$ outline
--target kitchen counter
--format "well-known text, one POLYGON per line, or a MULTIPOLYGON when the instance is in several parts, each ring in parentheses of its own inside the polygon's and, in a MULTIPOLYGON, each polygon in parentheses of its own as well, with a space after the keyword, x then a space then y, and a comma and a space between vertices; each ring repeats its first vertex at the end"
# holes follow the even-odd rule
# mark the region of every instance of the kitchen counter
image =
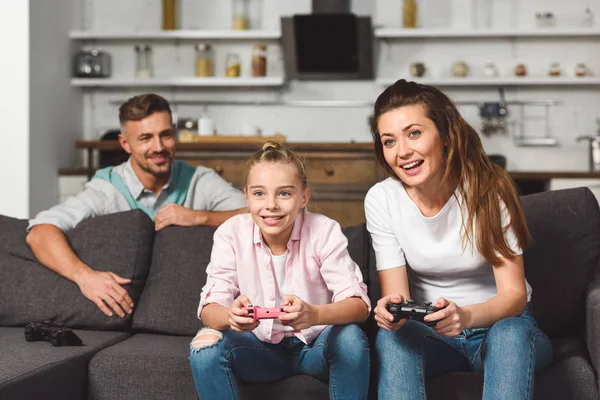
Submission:
MULTIPOLYGON (((326 153, 331 152, 330 156, 334 158, 341 153, 345 154, 352 153, 363 154, 372 152, 373 146, 370 142, 353 143, 343 142, 335 143, 295 142, 297 143, 286 143, 295 150, 301 153, 318 151, 326 153)), ((600 172, 580 171, 509 171, 508 171, 514 181, 546 182, 552 179, 600 179, 600 172)), ((181 142, 177 144, 177 151, 180 155, 197 152, 220 152, 230 146, 218 140, 212 141, 207 137, 200 143, 185 143, 181 142)), ((88 154, 88 164, 92 157, 92 152, 97 151, 118 151, 122 149, 117 141, 90 141, 80 140, 76 142, 75 148, 86 150, 88 154)), ((234 145, 236 151, 246 151, 251 152, 258 149, 258 144, 265 140, 257 136, 254 142, 252 137, 248 137, 248 143, 238 143, 234 145)), ((92 176, 95 168, 65 168, 59 170, 59 175, 63 176, 84 175, 92 176)))
MULTIPOLYGON (((513 180, 518 181, 547 181, 551 179, 600 179, 600 172, 576 171, 516 171, 507 171, 513 180)), ((59 169, 59 176, 70 176, 87 175, 90 171, 86 168, 80 167, 78 168, 63 168, 59 169)), ((91 173, 95 172, 94 168, 91 173)))

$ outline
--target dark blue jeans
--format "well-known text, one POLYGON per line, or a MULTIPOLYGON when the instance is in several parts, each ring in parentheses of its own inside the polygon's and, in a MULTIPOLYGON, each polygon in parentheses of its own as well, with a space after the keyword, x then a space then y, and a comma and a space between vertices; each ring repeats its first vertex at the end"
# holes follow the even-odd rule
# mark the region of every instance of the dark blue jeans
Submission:
POLYGON ((509 399, 513 400, 532 399, 534 376, 537 371, 551 363, 553 353, 549 338, 539 329, 529 306, 520 317, 502 319, 489 328, 465 329, 463 333, 453 338, 437 334, 431 327, 411 319, 398 331, 379 330, 376 339, 376 351, 380 369, 378 387, 379 399, 426 399, 425 378, 449 372, 478 372, 484 375, 483 399, 509 399))
POLYGON ((212 345, 198 349, 192 348, 189 358, 197 391, 201 399, 239 399, 235 377, 248 382, 268 382, 300 374, 309 375, 329 382, 330 399, 367 399, 370 367, 368 341, 362 330, 355 324, 339 326, 329 326, 311 343, 307 345, 295 337, 286 337, 278 344, 271 344, 260 341, 253 333, 239 333, 231 330, 223 331, 223 338, 212 345))

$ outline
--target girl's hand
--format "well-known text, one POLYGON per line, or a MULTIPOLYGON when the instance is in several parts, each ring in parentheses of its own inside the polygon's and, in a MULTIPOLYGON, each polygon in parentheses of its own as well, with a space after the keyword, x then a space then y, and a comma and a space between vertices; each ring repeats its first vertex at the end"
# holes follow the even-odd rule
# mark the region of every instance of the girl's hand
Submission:
POLYGON ((287 325, 291 326, 296 330, 306 329, 316 324, 318 316, 316 307, 303 301, 302 299, 294 295, 283 296, 283 302, 282 309, 285 313, 281 314, 279 318, 283 325, 287 325))
POLYGON ((468 327, 470 317, 468 312, 454 303, 443 298, 439 298, 434 305, 436 307, 442 309, 432 314, 425 316, 424 320, 429 322, 434 321, 438 321, 433 330, 444 336, 455 337, 463 332, 462 331, 468 327))
POLYGON ((253 322, 253 317, 248 317, 248 313, 245 307, 247 306, 251 306, 252 304, 248 298, 244 295, 239 295, 234 301, 229 309, 228 318, 229 325, 232 330, 239 332, 249 332, 255 329, 259 325, 259 321, 253 322))
POLYGON ((399 294, 393 294, 384 297, 379 300, 374 310, 374 317, 376 322, 379 327, 387 330, 394 331, 399 329, 409 320, 406 318, 401 319, 396 323, 392 322, 394 317, 387 311, 387 305, 390 303, 394 303, 398 304, 404 302, 403 296, 399 294))

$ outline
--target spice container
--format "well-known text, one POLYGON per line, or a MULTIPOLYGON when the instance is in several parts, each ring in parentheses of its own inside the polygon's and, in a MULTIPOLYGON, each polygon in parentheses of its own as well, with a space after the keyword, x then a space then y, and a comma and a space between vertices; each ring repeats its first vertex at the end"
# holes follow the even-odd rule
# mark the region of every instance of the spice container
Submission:
POLYGON ((148 45, 135 45, 135 51, 136 55, 135 60, 136 73, 135 74, 137 78, 151 78, 153 74, 152 59, 152 48, 148 45))
POLYGON ((575 67, 575 75, 579 77, 587 76, 589 73, 589 71, 585 63, 578 63, 575 67))
POLYGON ((488 77, 497 77, 499 74, 498 70, 495 64, 491 62, 484 64, 484 69, 483 71, 485 76, 488 77))
POLYGON ((266 54, 267 46, 265 45, 253 45, 252 60, 252 76, 257 77, 265 77, 267 74, 267 52, 266 54))
POLYGON ((196 48, 195 76, 200 77, 206 77, 213 76, 213 67, 214 53, 212 48, 210 44, 200 43, 196 45, 196 48))
POLYGON ((239 55, 235 53, 228 53, 226 57, 226 66, 225 77, 239 77, 241 70, 241 61, 239 55))
POLYGON ((468 75, 469 71, 469 66, 464 62, 461 61, 454 63, 452 67, 452 75, 456 77, 465 77, 468 75))
POLYGON ((249 29, 249 15, 248 0, 233 0, 232 5, 232 29, 237 30, 245 30, 249 29))
POLYGON ((548 73, 550 77, 551 76, 554 77, 562 75, 561 74, 561 72, 559 63, 552 63, 550 66, 548 73))
POLYGON ((426 68, 424 63, 420 62, 415 62, 410 65, 410 70, 411 76, 416 77, 423 77, 426 71, 426 68))
POLYGON ((417 7, 416 0, 403 0, 403 28, 417 28, 417 7))
POLYGON ((527 68, 525 64, 516 64, 514 72, 515 76, 526 76, 527 74, 527 68))

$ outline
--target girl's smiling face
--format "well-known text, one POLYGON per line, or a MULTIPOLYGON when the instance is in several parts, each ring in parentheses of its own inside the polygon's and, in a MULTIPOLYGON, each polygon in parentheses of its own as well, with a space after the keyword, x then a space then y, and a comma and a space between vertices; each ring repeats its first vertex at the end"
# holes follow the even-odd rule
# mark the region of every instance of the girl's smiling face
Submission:
POLYGON ((273 248, 285 250, 293 229, 294 223, 300 210, 307 205, 310 195, 310 190, 303 187, 296 169, 294 165, 289 163, 269 162, 260 162, 251 167, 247 180, 247 184, 244 191, 250 213, 254 221, 260 229, 264 240, 274 254, 281 253, 273 248))

